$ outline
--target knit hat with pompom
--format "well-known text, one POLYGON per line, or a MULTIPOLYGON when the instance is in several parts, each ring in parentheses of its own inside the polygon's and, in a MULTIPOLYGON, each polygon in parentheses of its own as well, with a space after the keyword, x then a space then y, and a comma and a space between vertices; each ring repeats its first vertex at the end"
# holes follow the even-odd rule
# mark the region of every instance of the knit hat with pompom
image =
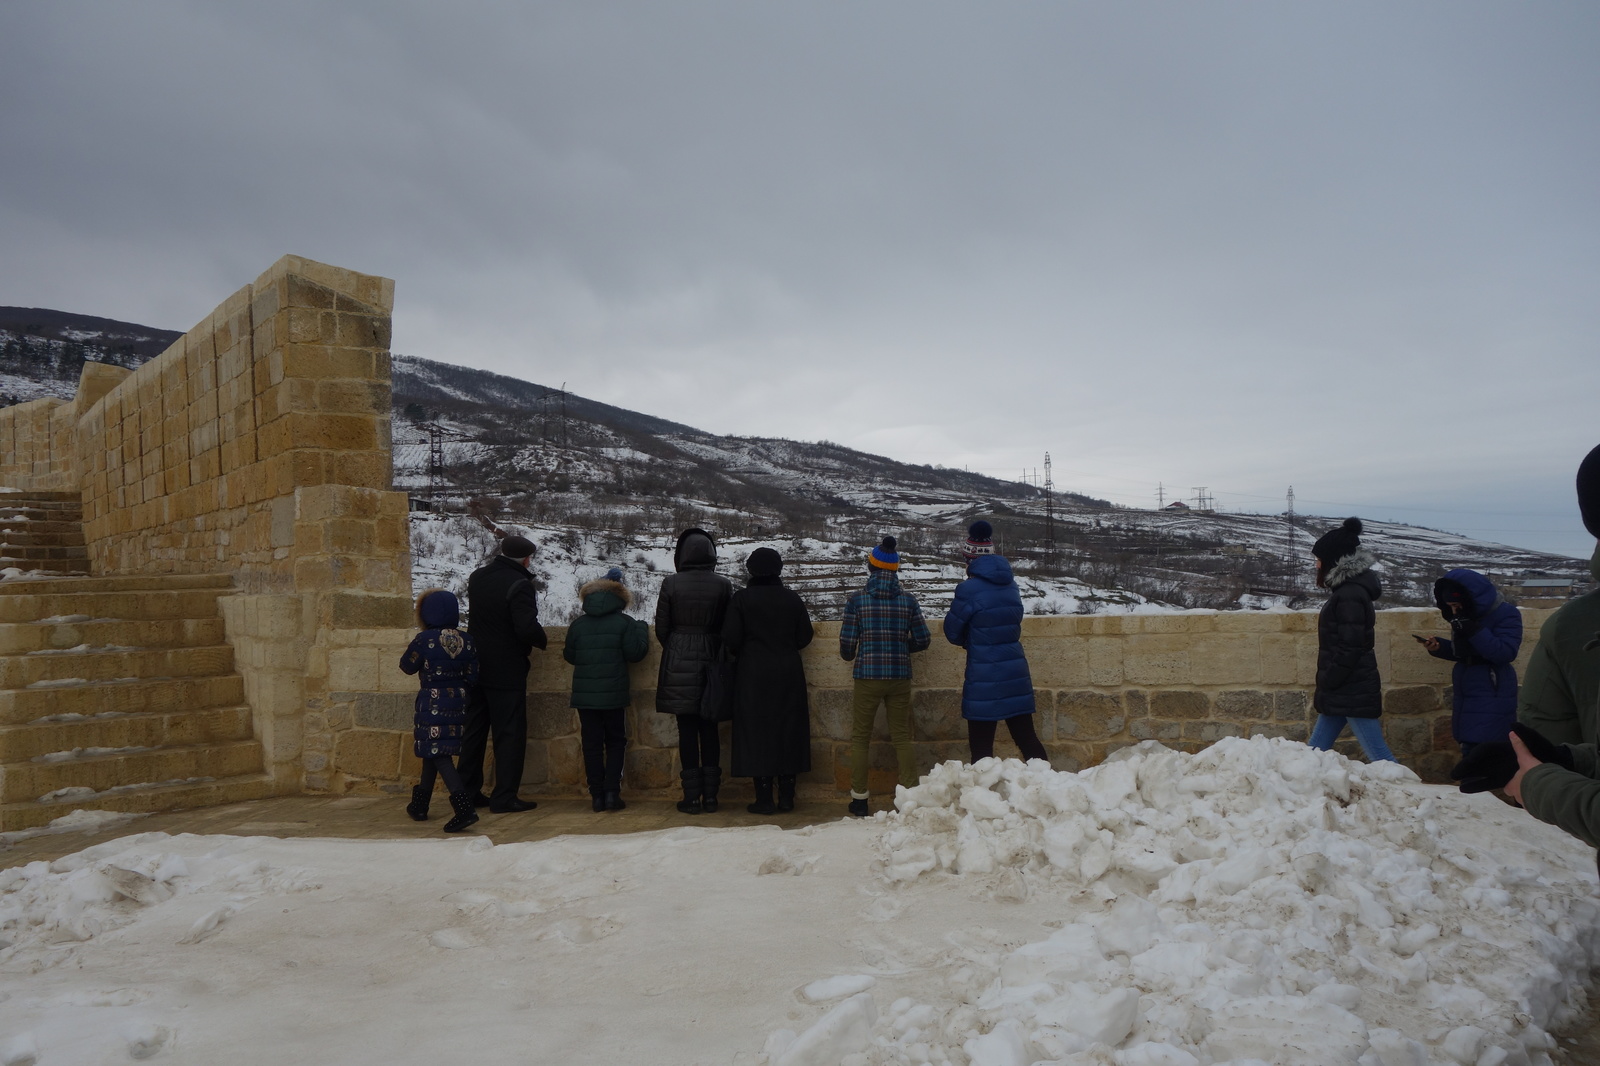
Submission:
POLYGON ((869 568, 874 568, 890 571, 898 570, 900 563, 900 557, 897 551, 897 539, 892 536, 885 536, 880 543, 869 552, 868 561, 869 568))
POLYGON ((1361 547, 1360 536, 1363 531, 1363 524, 1359 518, 1349 517, 1341 525, 1325 534, 1314 543, 1312 553, 1328 568, 1344 557, 1353 553, 1361 547))
POLYGON ((980 556, 994 554, 993 529, 990 523, 981 519, 974 522, 969 526, 967 538, 961 548, 961 554, 969 560, 980 556))

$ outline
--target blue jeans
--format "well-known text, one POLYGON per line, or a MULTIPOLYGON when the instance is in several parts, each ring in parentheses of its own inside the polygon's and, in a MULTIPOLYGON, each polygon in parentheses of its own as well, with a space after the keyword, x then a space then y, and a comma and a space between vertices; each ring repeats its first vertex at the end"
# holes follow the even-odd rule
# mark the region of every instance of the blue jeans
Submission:
POLYGON ((1348 724, 1370 762, 1385 761, 1398 761, 1388 747, 1383 736, 1381 719, 1334 716, 1319 714, 1309 740, 1310 746, 1320 750, 1330 750, 1348 724))

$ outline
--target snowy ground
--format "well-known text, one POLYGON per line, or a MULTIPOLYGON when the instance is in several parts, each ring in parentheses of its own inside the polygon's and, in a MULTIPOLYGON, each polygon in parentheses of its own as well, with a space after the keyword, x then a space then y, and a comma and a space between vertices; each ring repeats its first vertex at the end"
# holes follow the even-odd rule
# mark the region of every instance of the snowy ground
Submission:
POLYGON ((1228 739, 1193 757, 1145 744, 1078 776, 1014 762, 939 766, 888 815, 797 830, 696 828, 492 846, 484 839, 372 842, 138 834, 0 876, 0 1064, 51 1066, 150 1058, 172 1063, 401 1062, 863 1066, 926 1062, 998 1066, 1186 1066, 1258 1062, 1309 1066, 1546 1063, 1550 1028, 1571 1023, 1600 943, 1592 852, 1496 800, 1421 785, 1402 767, 1360 765, 1283 740, 1228 739))

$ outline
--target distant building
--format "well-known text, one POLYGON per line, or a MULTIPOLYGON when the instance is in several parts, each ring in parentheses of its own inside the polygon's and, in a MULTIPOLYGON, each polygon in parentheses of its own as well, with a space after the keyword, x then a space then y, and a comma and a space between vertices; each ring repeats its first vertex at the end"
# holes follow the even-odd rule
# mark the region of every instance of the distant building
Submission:
POLYGON ((1164 509, 1172 511, 1181 511, 1186 512, 1191 510, 1190 506, 1180 500, 1167 505, 1164 509))
POLYGON ((1575 589, 1575 580, 1569 577, 1526 576, 1518 578, 1510 578, 1504 584, 1505 592, 1524 607, 1550 607, 1559 606, 1573 597, 1575 589))

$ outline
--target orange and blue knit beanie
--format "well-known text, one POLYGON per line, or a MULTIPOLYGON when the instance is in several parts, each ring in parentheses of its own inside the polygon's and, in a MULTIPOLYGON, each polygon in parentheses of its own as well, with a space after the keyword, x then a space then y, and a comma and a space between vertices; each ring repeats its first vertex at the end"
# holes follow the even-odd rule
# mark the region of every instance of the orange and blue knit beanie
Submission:
POLYGON ((868 556, 868 567, 891 571, 898 570, 900 563, 900 557, 897 551, 897 540, 892 536, 885 536, 880 544, 871 549, 868 556))

